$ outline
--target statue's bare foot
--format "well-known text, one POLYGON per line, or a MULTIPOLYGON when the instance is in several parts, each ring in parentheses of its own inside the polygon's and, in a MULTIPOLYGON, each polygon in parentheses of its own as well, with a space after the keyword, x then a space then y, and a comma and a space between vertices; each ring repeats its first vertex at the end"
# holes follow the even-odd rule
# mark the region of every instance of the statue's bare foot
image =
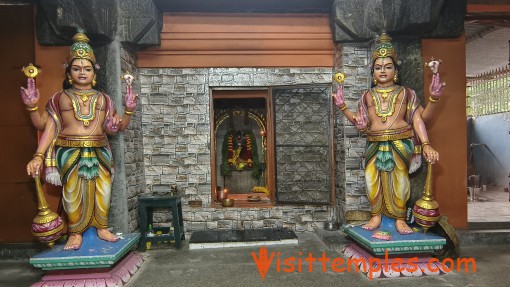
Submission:
POLYGON ((395 225, 397 230, 400 234, 405 235, 413 233, 413 230, 406 224, 405 220, 401 219, 397 219, 395 223, 395 225))
POLYGON ((119 237, 111 233, 108 229, 104 228, 100 229, 97 229, 97 233, 99 238, 106 241, 111 242, 115 242, 119 240, 119 237))
POLYGON ((371 216, 373 217, 367 223, 362 226, 363 229, 371 231, 376 229, 380 226, 382 218, 381 219, 381 214, 378 214, 378 215, 371 216))
POLYGON ((82 242, 82 235, 77 233, 72 233, 69 237, 64 247, 64 250, 70 251, 71 250, 76 250, 80 249, 82 242))

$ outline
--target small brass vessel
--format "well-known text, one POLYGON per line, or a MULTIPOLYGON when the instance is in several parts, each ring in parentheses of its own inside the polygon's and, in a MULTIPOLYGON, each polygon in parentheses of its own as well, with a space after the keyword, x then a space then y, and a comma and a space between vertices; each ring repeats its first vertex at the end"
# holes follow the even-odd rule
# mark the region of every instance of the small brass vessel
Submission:
POLYGON ((230 207, 234 206, 234 199, 230 198, 224 198, 226 199, 222 199, 221 203, 223 207, 230 207))

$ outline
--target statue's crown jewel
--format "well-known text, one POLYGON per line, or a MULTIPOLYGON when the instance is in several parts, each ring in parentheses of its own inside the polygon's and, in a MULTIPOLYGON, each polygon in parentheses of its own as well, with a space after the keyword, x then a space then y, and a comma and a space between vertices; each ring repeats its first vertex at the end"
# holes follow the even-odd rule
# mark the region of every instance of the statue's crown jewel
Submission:
POLYGON ((86 59, 90 61, 94 64, 96 63, 96 59, 92 47, 87 43, 91 40, 83 33, 79 32, 73 37, 74 44, 71 46, 69 55, 68 60, 69 66, 73 60, 78 59, 86 59))
POLYGON ((391 42, 392 38, 387 34, 383 32, 378 38, 376 47, 372 55, 372 59, 373 61, 379 58, 392 57, 396 65, 397 62, 398 64, 398 58, 397 53, 394 48, 391 42))

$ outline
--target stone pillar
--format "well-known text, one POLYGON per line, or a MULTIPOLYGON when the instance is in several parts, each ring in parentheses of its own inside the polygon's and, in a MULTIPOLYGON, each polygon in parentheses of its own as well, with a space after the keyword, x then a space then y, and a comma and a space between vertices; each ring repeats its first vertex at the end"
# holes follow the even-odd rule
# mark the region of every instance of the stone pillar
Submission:
MULTIPOLYGON (((119 114, 124 111, 124 86, 120 77, 125 71, 129 71, 137 77, 139 69, 135 66, 135 50, 139 48, 154 45, 159 45, 162 22, 161 15, 152 0, 127 0, 123 1, 83 0, 79 1, 65 0, 40 0, 37 5, 36 32, 39 43, 43 45, 72 45, 72 37, 78 30, 82 30, 91 39, 90 44, 94 48, 97 61, 101 67, 98 73, 98 90, 106 92, 112 99, 119 114)), ((113 153, 115 174, 112 189, 112 195, 109 222, 116 232, 130 232, 137 229, 136 195, 145 191, 145 182, 143 172, 143 150, 141 138, 141 102, 133 117, 128 131, 110 137, 110 144, 113 153)), ((135 83, 135 92, 140 93, 140 77, 135 83)))
MULTIPOLYGON (((393 43, 401 61, 399 76, 403 85, 408 86, 415 90, 422 103, 424 103, 423 78, 423 65, 424 59, 421 59, 421 38, 451 38, 458 37, 463 30, 466 0, 457 1, 453 0, 436 1, 432 0, 415 1, 395 0, 335 0, 331 13, 331 21, 335 44, 335 58, 333 72, 342 71, 347 75, 344 85, 344 92, 347 104, 354 110, 362 91, 370 88, 371 78, 370 72, 371 58, 376 36, 386 31, 393 39, 393 43)), ((352 220, 348 215, 348 211, 370 210, 365 193, 364 172, 361 167, 365 138, 360 136, 355 128, 346 120, 337 114, 336 146, 341 150, 337 150, 337 158, 344 162, 337 162, 337 192, 341 219, 352 220)), ((417 198, 421 196, 425 180, 426 168, 411 177, 411 198, 408 204, 412 205, 417 198)))
MULTIPOLYGON (((125 169, 125 157, 126 151, 124 143, 124 133, 118 133, 109 137, 109 143, 112 150, 114 162, 114 177, 110 209, 109 224, 117 231, 126 233, 128 230, 128 223, 126 219, 128 218, 127 181, 125 169)), ((111 42, 95 49, 97 60, 101 67, 98 73, 98 89, 108 94, 113 101, 116 111, 121 115, 124 109, 124 99, 122 91, 122 83, 120 79, 122 75, 120 54, 121 44, 117 39, 111 42)))

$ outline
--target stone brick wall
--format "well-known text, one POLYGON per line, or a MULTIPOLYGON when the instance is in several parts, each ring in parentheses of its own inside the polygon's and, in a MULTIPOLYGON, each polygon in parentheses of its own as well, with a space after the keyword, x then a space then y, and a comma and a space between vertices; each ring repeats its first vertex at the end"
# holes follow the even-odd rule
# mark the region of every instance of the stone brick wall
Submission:
MULTIPOLYGON (((176 184, 183 194, 183 214, 186 232, 208 229, 255 228, 271 227, 276 228, 287 227, 297 231, 310 231, 318 227, 322 228, 322 223, 330 218, 331 212, 329 206, 274 206, 270 208, 209 208, 211 197, 210 132, 210 88, 219 87, 266 87, 271 86, 322 83, 331 83, 331 70, 327 68, 210 68, 176 69, 166 68, 164 69, 140 69, 142 112, 141 128, 143 139, 143 155, 145 179, 148 193, 169 192, 171 184, 176 184), (185 203, 200 198, 203 203, 203 208, 191 208, 185 203)), ((157 215, 163 222, 167 216, 157 215)))
MULTIPOLYGON (((336 183, 338 192, 337 197, 339 209, 338 213, 340 218, 344 218, 345 212, 352 210, 370 210, 369 202, 366 196, 363 162, 364 148, 366 144, 366 137, 361 135, 357 130, 343 115, 337 108, 335 114, 335 129, 337 147, 336 152, 336 158, 337 176, 336 183)), ((335 51, 334 72, 343 72, 346 76, 344 84, 344 95, 346 99, 346 103, 351 110, 355 113, 361 94, 370 87, 371 76, 370 73, 370 62, 371 48, 362 46, 358 44, 336 44, 335 51)), ((335 92, 337 86, 334 85, 335 92)))

